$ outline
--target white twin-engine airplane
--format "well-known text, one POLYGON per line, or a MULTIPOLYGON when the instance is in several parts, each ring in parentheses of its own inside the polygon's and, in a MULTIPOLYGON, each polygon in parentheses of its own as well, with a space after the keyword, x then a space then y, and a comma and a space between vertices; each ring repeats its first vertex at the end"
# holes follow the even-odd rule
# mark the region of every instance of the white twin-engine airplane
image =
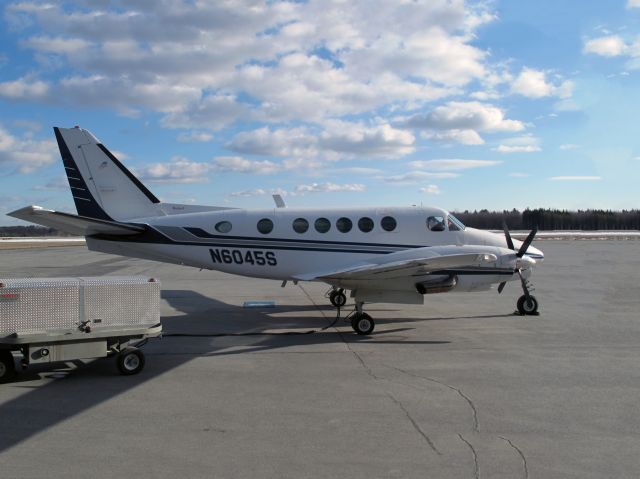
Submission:
POLYGON ((495 283, 501 293, 507 281, 520 280, 524 293, 516 303, 521 314, 536 314, 539 302, 530 293, 528 279, 534 266, 544 259, 543 252, 531 246, 536 232, 534 228, 523 243, 512 239, 505 225, 504 235, 468 228, 446 210, 423 207, 316 209, 285 208, 281 198, 276 198, 279 207, 259 210, 161 203, 110 151, 87 130, 76 127, 54 129, 78 215, 31 206, 12 212, 11 216, 85 237, 89 250, 227 272, 247 276, 287 281, 321 281, 331 285, 330 302, 337 307, 345 306, 347 289, 357 305, 350 324, 358 334, 370 334, 374 328, 374 320, 362 310, 365 303, 376 302, 423 304, 424 294, 488 290, 495 283))

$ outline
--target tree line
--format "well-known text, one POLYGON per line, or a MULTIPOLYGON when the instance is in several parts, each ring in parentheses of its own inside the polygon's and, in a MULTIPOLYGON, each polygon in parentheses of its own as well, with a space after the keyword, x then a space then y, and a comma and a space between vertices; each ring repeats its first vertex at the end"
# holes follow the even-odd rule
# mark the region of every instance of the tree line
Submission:
POLYGON ((517 209, 500 211, 490 211, 483 209, 471 211, 457 212, 452 213, 467 226, 482 229, 502 229, 504 221, 511 230, 529 230, 536 226, 541 230, 640 230, 640 210, 624 210, 620 211, 592 209, 573 211, 554 209, 526 209, 521 212, 517 209))
POLYGON ((53 228, 49 228, 40 226, 28 225, 30 226, 8 226, 0 227, 0 237, 66 237, 73 236, 62 232, 61 232, 53 228))

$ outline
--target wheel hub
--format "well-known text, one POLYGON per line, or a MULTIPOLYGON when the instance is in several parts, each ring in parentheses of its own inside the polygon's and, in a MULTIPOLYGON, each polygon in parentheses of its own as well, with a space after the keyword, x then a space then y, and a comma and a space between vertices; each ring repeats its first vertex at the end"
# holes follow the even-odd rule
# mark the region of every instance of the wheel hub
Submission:
POLYGON ((123 363, 127 370, 134 370, 139 366, 140 362, 138 357, 134 354, 130 354, 124 361, 123 363))

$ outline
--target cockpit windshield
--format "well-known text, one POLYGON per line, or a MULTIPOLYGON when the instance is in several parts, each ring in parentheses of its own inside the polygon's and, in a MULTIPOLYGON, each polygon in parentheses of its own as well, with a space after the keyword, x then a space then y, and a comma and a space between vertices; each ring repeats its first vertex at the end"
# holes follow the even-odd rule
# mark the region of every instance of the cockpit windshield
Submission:
POLYGON ((461 231, 465 230, 465 225, 453 215, 449 214, 448 217, 448 227, 449 231, 461 231))

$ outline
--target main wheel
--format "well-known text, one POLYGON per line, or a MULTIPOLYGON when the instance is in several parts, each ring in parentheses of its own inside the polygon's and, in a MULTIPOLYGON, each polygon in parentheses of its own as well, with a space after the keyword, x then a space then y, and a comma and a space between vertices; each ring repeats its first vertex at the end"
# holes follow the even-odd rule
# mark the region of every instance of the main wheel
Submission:
POLYGON ((343 290, 335 290, 330 293, 329 298, 332 305, 337 308, 339 307, 343 307, 346 303, 347 299, 345 294, 344 294, 343 290))
POLYGON ((372 318, 368 314, 363 312, 364 313, 355 313, 351 321, 351 325, 355 332, 359 335, 368 335, 374 330, 375 324, 372 318))
POLYGON ((120 352, 117 358, 117 365, 121 374, 126 375, 133 375, 139 373, 144 368, 145 362, 144 354, 138 348, 129 347, 120 352))
POLYGON ((10 351, 6 350, 2 350, 0 353, 0 383, 9 382, 15 375, 15 365, 14 361, 13 356, 10 351))
POLYGON ((520 314, 525 315, 532 315, 537 313, 538 307, 538 303, 536 298, 530 294, 528 299, 526 295, 522 295, 517 302, 517 307, 520 314))

